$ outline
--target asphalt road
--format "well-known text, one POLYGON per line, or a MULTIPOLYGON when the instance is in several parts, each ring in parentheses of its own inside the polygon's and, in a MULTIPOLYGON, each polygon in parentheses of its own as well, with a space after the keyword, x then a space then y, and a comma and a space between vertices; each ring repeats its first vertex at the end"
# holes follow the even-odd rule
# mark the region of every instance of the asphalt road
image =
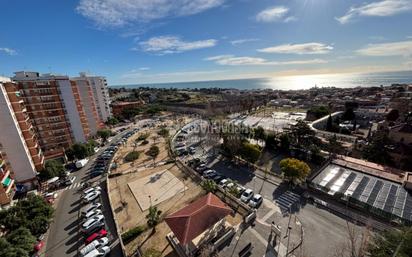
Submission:
MULTIPOLYGON (((45 257, 77 256, 78 250, 84 246, 84 239, 80 231, 83 220, 79 217, 81 208, 83 205, 81 201, 82 193, 83 189, 82 185, 87 181, 102 187, 102 193, 100 199, 102 206, 102 210, 105 217, 106 229, 108 230, 112 248, 110 256, 115 257, 122 256, 121 250, 119 245, 114 222, 110 209, 104 177, 100 176, 90 180, 87 173, 93 164, 95 159, 104 150, 107 146, 102 148, 93 156, 89 160, 85 167, 77 171, 73 172, 70 176, 77 176, 73 185, 59 191, 56 202, 54 219, 50 227, 46 246, 45 257)), ((128 130, 117 135, 112 139, 111 143, 114 142, 127 132, 128 130)))

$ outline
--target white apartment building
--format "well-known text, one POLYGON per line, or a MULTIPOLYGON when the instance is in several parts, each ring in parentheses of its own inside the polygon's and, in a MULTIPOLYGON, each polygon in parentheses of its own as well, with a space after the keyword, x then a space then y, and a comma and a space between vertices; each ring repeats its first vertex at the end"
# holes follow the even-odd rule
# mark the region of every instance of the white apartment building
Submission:
MULTIPOLYGON (((13 105, 20 105, 22 100, 12 101, 10 99, 7 91, 4 85, 5 81, 10 83, 10 79, 0 77, 0 150, 6 154, 7 154, 7 159, 14 172, 14 179, 18 182, 25 183, 25 182, 29 183, 35 179, 37 174, 36 168, 31 153, 27 144, 18 120, 18 115, 24 117, 25 107, 23 106, 22 112, 18 113, 13 109, 13 105)), ((43 158, 41 152, 35 155, 39 155, 41 159, 41 163, 43 162, 43 158)))
POLYGON ((112 115, 110 105, 110 99, 106 81, 105 77, 99 76, 88 76, 85 72, 81 72, 79 77, 73 78, 71 79, 75 81, 82 80, 87 80, 92 89, 92 91, 95 103, 97 113, 101 121, 104 122, 112 115))

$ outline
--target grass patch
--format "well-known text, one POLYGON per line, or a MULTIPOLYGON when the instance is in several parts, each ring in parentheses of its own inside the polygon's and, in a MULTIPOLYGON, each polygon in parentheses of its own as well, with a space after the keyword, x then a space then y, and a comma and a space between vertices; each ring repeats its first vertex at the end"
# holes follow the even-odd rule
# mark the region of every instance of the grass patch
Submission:
POLYGON ((145 231, 145 228, 141 226, 136 226, 138 227, 133 228, 126 232, 121 235, 122 239, 122 241, 126 244, 130 242, 140 235, 142 233, 145 231))

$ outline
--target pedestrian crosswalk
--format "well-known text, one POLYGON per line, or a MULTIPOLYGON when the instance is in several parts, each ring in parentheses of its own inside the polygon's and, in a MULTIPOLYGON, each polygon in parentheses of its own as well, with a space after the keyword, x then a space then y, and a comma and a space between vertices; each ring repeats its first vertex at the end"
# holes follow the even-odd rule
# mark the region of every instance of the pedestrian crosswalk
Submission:
POLYGON ((77 182, 79 183, 74 183, 71 185, 65 188, 66 190, 75 189, 83 186, 84 184, 84 182, 77 182))
POLYGON ((288 212, 293 204, 297 203, 300 199, 300 195, 297 194, 290 191, 286 191, 280 196, 276 199, 275 200, 276 204, 278 204, 282 212, 283 213, 284 213, 288 212))

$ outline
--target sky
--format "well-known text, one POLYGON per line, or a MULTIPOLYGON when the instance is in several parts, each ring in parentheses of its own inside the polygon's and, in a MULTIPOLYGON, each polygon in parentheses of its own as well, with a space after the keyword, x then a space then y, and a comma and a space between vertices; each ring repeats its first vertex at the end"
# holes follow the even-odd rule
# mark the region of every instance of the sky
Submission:
POLYGON ((319 74, 412 70, 412 0, 192 0, 72 0, 68 1, 44 0, 0 0, 0 76, 12 76, 15 71, 24 70, 75 76, 81 71, 106 76, 111 85, 250 78, 319 74))

